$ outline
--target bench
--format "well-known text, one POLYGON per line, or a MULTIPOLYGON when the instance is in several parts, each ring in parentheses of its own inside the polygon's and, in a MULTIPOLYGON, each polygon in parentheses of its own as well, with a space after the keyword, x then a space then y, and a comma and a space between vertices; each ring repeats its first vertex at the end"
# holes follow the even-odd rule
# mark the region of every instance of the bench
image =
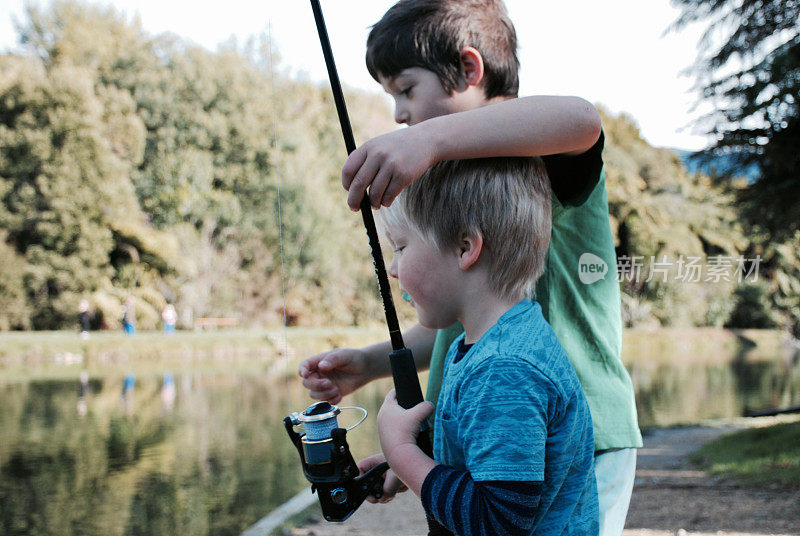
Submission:
POLYGON ((199 329, 225 327, 236 327, 241 319, 234 317, 200 317, 195 319, 194 324, 195 329, 199 329))

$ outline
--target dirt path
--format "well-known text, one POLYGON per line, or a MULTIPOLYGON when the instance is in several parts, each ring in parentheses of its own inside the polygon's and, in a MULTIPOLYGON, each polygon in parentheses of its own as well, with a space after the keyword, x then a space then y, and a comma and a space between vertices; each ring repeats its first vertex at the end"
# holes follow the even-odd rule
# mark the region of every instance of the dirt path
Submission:
POLYGON ((636 479, 624 536, 670 536, 674 535, 711 536, 800 535, 800 493, 752 486, 711 476, 692 467, 688 462, 688 456, 703 444, 746 424, 750 426, 768 424, 769 420, 750 419, 746 422, 739 421, 735 424, 655 430, 644 438, 645 445, 639 452, 636 479))
MULTIPOLYGON (((687 456, 705 443, 723 434, 745 426, 744 421, 727 424, 655 430, 644 437, 644 448, 639 451, 635 485, 624 536, 800 536, 800 493, 789 493, 776 489, 758 488, 713 477, 690 466, 687 456)), ((292 536, 364 536, 371 535, 425 536, 427 532, 423 511, 419 502, 411 493, 404 493, 387 505, 364 504, 345 524, 324 523, 317 516, 304 526, 288 533, 292 536)), ((751 419, 745 424, 758 425, 759 421, 751 419)))

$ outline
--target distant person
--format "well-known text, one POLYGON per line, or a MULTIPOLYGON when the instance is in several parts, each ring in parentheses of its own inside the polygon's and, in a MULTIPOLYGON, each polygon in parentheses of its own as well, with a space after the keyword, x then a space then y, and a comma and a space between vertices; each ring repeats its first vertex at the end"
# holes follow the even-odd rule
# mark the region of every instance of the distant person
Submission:
POLYGON ((90 307, 89 301, 83 298, 79 303, 79 313, 78 317, 80 329, 80 337, 85 340, 90 337, 91 324, 90 307))
POLYGON ((135 377, 134 373, 128 373, 124 379, 122 393, 122 399, 126 415, 132 415, 134 410, 134 399, 135 377))
POLYGON ((79 416, 83 417, 87 415, 88 409, 87 400, 89 392, 89 374, 86 370, 80 372, 79 387, 79 396, 77 405, 77 409, 79 416))
POLYGON ((177 313, 175 307, 171 304, 167 304, 162 312, 162 318, 164 326, 164 335, 170 336, 174 334, 177 321, 177 313))
POLYGON ((136 332, 135 325, 135 304, 132 297, 128 297, 121 308, 123 329, 127 335, 134 336, 136 332))
POLYGON ((165 410, 169 411, 173 409, 176 396, 176 389, 174 379, 172 372, 166 371, 163 377, 162 388, 161 393, 162 405, 165 410))

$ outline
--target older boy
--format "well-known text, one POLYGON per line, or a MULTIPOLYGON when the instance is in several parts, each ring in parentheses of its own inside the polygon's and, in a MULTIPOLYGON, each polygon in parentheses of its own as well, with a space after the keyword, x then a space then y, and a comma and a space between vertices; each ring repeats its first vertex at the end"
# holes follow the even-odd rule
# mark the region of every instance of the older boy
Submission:
POLYGON ((382 450, 394 473, 421 498, 428 514, 458 535, 509 534, 540 534, 589 535, 598 533, 596 484, 593 472, 593 439, 590 412, 575 372, 556 337, 542 315, 540 306, 527 297, 543 270, 550 230, 550 195, 543 164, 536 158, 498 158, 441 162, 402 192, 393 205, 378 212, 395 255, 388 271, 409 295, 421 326, 437 330, 461 321, 465 331, 449 348, 441 393, 436 407, 434 461, 417 448, 415 437, 432 407, 428 401, 407 411, 399 407, 391 391, 379 413, 378 424, 382 450))
MULTIPOLYGON (((616 265, 602 163, 603 138, 598 111, 580 98, 539 96, 518 98, 516 35, 502 3, 496 0, 401 0, 373 27, 368 40, 367 63, 371 73, 395 100, 395 119, 410 126, 370 140, 353 153, 343 167, 343 184, 349 190, 348 202, 355 210, 366 191, 374 207, 390 204, 396 195, 435 162, 461 158, 543 155, 553 191, 551 243, 535 296, 576 370, 588 400, 593 418, 601 529, 603 536, 617 536, 622 533, 635 473, 635 448, 641 445, 630 378, 621 362, 621 327, 619 285, 610 272, 616 265), (587 254, 601 259, 607 268, 605 278, 586 284, 580 280, 580 259, 587 254)), ((314 398, 336 401, 375 378, 389 375, 388 341, 361 349, 338 349, 308 358, 299 366, 303 382, 314 398)), ((427 398, 436 401, 445 362, 443 355, 459 328, 441 330, 437 333, 417 325, 403 336, 422 369, 431 364, 427 398)))

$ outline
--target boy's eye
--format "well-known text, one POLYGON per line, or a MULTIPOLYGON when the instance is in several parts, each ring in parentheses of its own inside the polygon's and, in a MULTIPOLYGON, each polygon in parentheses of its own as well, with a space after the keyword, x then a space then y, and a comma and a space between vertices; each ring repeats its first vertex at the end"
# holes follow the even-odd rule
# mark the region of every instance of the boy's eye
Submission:
POLYGON ((413 89, 413 85, 405 88, 400 91, 401 95, 408 97, 410 97, 413 89))

